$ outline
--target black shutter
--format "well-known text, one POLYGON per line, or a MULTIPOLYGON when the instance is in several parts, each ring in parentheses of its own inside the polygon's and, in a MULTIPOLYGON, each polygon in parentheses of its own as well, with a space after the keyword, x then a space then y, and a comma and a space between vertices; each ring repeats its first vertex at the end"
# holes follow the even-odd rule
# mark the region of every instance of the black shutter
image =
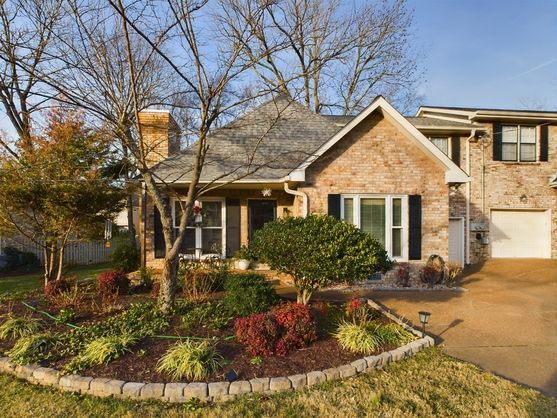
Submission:
POLYGON ((539 160, 542 161, 548 161, 548 153, 549 131, 549 125, 545 124, 540 126, 540 149, 539 160))
POLYGON ((409 198, 409 260, 421 260, 421 250, 422 231, 421 227, 422 223, 421 195, 410 195, 409 198))
POLYGON ((451 158, 454 163, 459 166, 460 166, 461 161, 460 148, 460 137, 456 136, 450 138, 451 142, 451 154, 452 152, 451 158))
POLYGON ((155 254, 155 258, 164 258, 166 254, 165 242, 162 225, 161 218, 159 210, 155 206, 154 211, 154 240, 155 254))
POLYGON ((226 256, 233 256, 237 252, 240 247, 240 199, 226 199, 226 256))
POLYGON ((493 161, 502 161, 502 127, 500 123, 493 123, 493 131, 492 135, 493 139, 493 161))
POLYGON ((335 217, 336 219, 340 219, 341 215, 341 195, 339 194, 328 194, 328 215, 335 217))

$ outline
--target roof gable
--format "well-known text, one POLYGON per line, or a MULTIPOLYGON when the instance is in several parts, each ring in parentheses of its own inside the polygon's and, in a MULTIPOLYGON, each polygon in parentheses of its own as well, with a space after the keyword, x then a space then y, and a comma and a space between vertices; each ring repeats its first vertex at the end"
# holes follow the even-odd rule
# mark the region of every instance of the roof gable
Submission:
POLYGON ((404 133, 409 138, 414 141, 424 152, 445 170, 445 183, 464 183, 470 181, 470 177, 446 155, 432 143, 414 126, 381 96, 378 96, 370 105, 348 123, 327 141, 315 152, 302 162, 296 169, 291 172, 289 177, 293 181, 305 181, 305 170, 322 155, 342 139, 372 113, 376 111, 381 111, 385 117, 404 133))

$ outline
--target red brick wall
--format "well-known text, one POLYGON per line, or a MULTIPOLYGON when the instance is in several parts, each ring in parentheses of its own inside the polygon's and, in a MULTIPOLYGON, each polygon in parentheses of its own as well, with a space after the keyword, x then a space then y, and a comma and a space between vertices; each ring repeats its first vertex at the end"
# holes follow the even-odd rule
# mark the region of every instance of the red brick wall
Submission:
POLYGON ((447 258, 448 249, 449 189, 444 180, 444 170, 390 122, 375 112, 322 156, 306 170, 306 180, 308 184, 298 188, 308 194, 310 212, 319 213, 327 213, 327 194, 332 193, 368 193, 422 195, 422 260, 434 253, 447 258))

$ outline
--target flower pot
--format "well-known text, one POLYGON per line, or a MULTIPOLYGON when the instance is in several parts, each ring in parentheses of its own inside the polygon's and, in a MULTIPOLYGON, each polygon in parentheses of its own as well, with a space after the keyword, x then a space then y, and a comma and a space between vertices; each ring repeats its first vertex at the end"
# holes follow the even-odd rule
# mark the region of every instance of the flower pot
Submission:
POLYGON ((250 261, 245 259, 240 259, 237 264, 239 269, 244 271, 249 269, 250 261))

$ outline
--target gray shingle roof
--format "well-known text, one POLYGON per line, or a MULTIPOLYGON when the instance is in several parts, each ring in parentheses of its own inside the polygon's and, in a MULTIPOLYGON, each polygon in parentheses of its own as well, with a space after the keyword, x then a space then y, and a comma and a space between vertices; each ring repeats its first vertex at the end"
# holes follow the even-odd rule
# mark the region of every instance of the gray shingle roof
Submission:
MULTIPOLYGON (((311 111, 298 103, 290 101, 283 97, 279 97, 262 105, 224 127, 212 132, 207 141, 209 147, 200 180, 204 182, 242 180, 246 181, 279 180, 290 173, 341 128, 326 118, 311 111)), ((182 152, 171 156, 160 163, 154 169, 155 175, 162 181, 169 183, 180 181, 189 182, 196 152, 195 143, 182 152)))

